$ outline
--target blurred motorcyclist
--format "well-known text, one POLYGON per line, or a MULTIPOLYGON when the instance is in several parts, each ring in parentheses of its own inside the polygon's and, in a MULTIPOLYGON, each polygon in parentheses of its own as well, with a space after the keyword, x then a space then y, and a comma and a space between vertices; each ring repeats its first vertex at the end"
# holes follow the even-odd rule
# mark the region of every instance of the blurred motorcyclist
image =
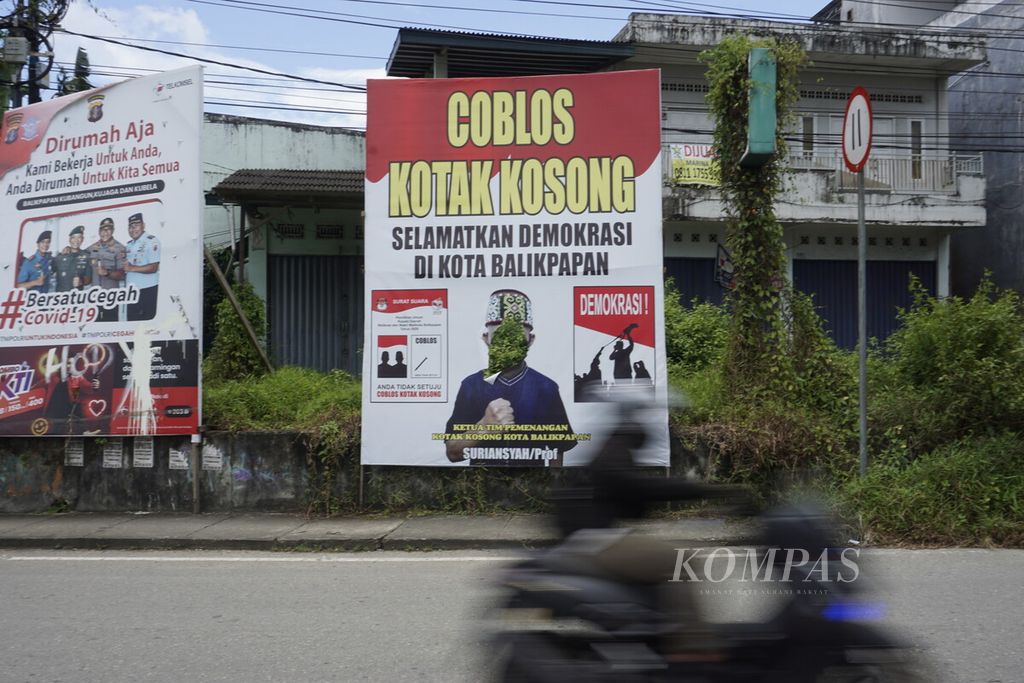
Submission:
POLYGON ((652 503, 707 498, 741 500, 744 492, 736 487, 710 486, 676 477, 666 477, 644 472, 637 466, 636 455, 646 441, 647 429, 636 417, 643 406, 618 403, 618 422, 584 471, 584 486, 557 491, 555 496, 559 526, 565 540, 558 552, 573 557, 573 567, 612 580, 654 587, 663 612, 676 626, 666 643, 668 651, 678 653, 713 652, 718 648, 710 630, 704 627, 695 606, 693 592, 685 581, 673 581, 677 556, 676 549, 656 539, 619 526, 622 521, 645 518, 652 503))

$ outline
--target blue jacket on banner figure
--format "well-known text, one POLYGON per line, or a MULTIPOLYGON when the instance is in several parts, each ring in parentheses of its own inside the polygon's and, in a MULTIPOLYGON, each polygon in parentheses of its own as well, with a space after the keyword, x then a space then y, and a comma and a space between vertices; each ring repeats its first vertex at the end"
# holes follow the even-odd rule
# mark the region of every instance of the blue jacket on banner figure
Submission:
POLYGON ((19 268, 17 278, 17 287, 31 291, 45 293, 50 291, 53 273, 53 259, 50 250, 52 235, 51 231, 47 230, 40 233, 37 240, 37 252, 24 260, 19 268))
MULTIPOLYGON (((561 466, 563 453, 577 444, 556 382, 528 366, 524 358, 490 377, 485 377, 485 371, 477 371, 462 380, 445 433, 451 436, 446 442, 446 455, 453 462, 468 460, 471 465, 504 466, 561 466)), ((534 342, 532 301, 522 292, 507 289, 494 291, 489 298, 483 340, 490 350, 495 331, 509 314, 522 321, 528 348, 534 342)))
POLYGON ((142 213, 135 213, 128 218, 128 231, 132 239, 126 244, 126 263, 124 268, 126 283, 139 289, 140 295, 138 302, 127 306, 127 320, 131 321, 152 319, 156 313, 159 278, 159 268, 161 256, 161 247, 159 239, 146 231, 142 213))

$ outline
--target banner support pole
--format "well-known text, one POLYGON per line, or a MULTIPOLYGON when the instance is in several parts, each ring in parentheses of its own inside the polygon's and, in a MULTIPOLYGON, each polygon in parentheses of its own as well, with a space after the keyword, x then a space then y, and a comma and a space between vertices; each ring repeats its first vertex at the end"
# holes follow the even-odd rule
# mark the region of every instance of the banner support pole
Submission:
POLYGON ((192 483, 193 503, 192 510, 193 514, 200 514, 200 486, 199 479, 201 471, 199 444, 194 438, 191 444, 192 483))
POLYGON ((358 501, 358 507, 360 512, 362 512, 364 508, 364 465, 360 462, 359 467, 358 501))

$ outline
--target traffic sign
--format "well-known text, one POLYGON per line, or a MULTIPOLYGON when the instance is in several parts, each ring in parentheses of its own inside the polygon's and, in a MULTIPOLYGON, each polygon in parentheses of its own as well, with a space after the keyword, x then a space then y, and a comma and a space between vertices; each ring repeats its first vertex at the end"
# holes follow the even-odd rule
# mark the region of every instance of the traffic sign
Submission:
POLYGON ((844 162, 849 170, 854 173, 861 172, 868 158, 871 149, 873 128, 872 113, 870 98, 867 91, 862 86, 857 86, 851 94, 847 102, 843 125, 842 144, 844 162))

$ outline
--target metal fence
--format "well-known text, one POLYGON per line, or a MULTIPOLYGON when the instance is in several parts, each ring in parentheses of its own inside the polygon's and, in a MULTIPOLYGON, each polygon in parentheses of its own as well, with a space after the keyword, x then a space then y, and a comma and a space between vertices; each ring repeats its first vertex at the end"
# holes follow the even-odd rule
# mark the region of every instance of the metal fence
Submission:
MULTIPOLYGON (((863 169, 865 188, 869 190, 906 194, 933 193, 952 193, 957 191, 957 178, 962 175, 981 175, 983 171, 981 155, 950 155, 938 157, 912 156, 908 157, 888 157, 874 154, 868 161, 863 169)), ((834 169, 835 187, 838 191, 853 191, 857 189, 857 176, 847 170, 840 155, 829 157, 809 157, 797 156, 791 157, 790 164, 793 169, 834 169)))

